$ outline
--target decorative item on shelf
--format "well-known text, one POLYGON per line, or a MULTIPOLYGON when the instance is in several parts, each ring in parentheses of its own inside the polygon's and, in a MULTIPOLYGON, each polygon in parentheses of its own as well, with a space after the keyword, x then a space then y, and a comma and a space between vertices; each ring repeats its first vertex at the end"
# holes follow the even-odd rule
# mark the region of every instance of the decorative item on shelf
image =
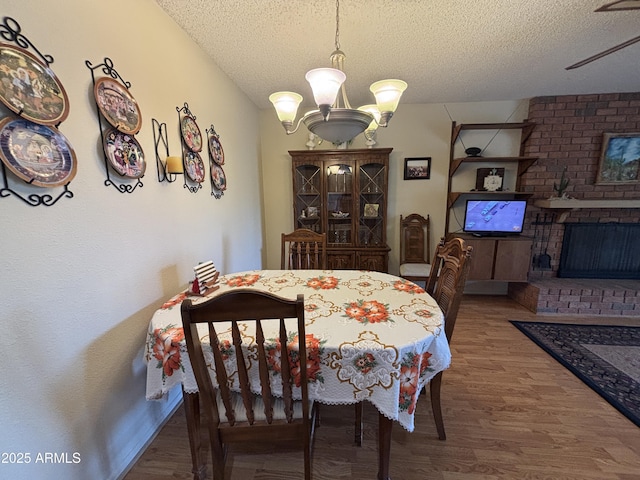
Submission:
POLYGON ((168 183, 172 183, 177 179, 176 175, 180 175, 184 173, 184 166, 182 157, 174 156, 169 156, 168 135, 166 123, 159 123, 156 119, 152 119, 152 123, 154 139, 154 143, 157 169, 159 182, 167 181, 168 183), (159 150, 161 144, 163 145, 164 151, 159 150))
POLYGON ((421 157, 419 158, 405 158, 404 176, 404 180, 425 179, 430 179, 431 157, 421 157))
POLYGON ((503 182, 505 170, 504 168, 478 168, 476 176, 476 185, 475 189, 478 191, 485 191, 494 192, 503 190, 503 182))
POLYGON ((123 142, 136 149, 141 154, 142 150, 132 133, 139 131, 141 124, 141 115, 138 105, 129 92, 132 83, 124 80, 114 68, 113 61, 105 56, 103 63, 94 66, 88 59, 84 63, 91 72, 94 98, 98 112, 97 118, 104 151, 105 172, 106 176, 105 186, 112 186, 122 193, 132 193, 138 186, 143 187, 142 179, 144 171, 139 175, 123 175, 120 171, 133 171, 123 166, 126 161, 115 158, 121 153, 108 151, 107 147, 111 148, 109 136, 115 130, 103 126, 103 118, 120 133, 128 135, 127 140, 123 142), (110 170, 116 171, 120 177, 119 184, 112 181, 110 170), (95 72, 98 68, 106 76, 96 79, 95 72), (123 179, 133 179, 136 183, 123 183, 123 179))
POLYGON ((182 157, 184 160, 184 169, 185 171, 183 187, 191 193, 197 193, 202 187, 202 183, 205 178, 205 167, 202 159, 198 152, 202 150, 202 138, 200 130, 196 122, 196 116, 192 114, 186 101, 182 107, 176 107, 181 140, 182 157))
POLYGON ((364 217, 369 218, 374 218, 378 217, 379 209, 379 204, 365 204, 364 209, 364 217))
POLYGON ((307 207, 307 217, 309 218, 313 218, 318 216, 318 208, 314 206, 311 206, 307 207))
POLYGON ((67 188, 76 173, 77 163, 74 151, 66 138, 57 128, 67 118, 69 111, 69 101, 63 86, 49 66, 55 61, 51 55, 41 53, 36 47, 22 32, 21 26, 13 18, 5 16, 0 27, 0 37, 17 45, 0 43, 0 68, 4 79, 0 84, 0 101, 10 110, 22 118, 6 117, 0 124, 0 198, 14 196, 31 206, 52 206, 62 197, 73 198, 73 193, 67 188), (7 169, 19 179, 33 186, 49 188, 63 186, 62 192, 58 195, 30 193, 25 197, 22 193, 11 188, 11 175, 7 175, 7 169), (28 48, 32 49, 37 56, 29 52, 28 48))
POLYGON ((560 180, 558 184, 554 182, 553 189, 556 193, 558 198, 568 199, 569 197, 565 190, 571 181, 565 177, 567 170, 566 165, 561 174, 560 180))
POLYGON ((333 211, 335 212, 331 212, 332 217, 340 219, 348 218, 349 216, 349 212, 333 211))
POLYGON ((189 295, 205 296, 219 289, 218 279, 219 273, 212 261, 207 261, 194 266, 195 278, 188 292, 189 295))
POLYGON ((308 150, 313 150, 316 146, 316 140, 317 136, 313 133, 309 132, 308 136, 308 140, 305 145, 306 146, 308 150))
POLYGON ((468 157, 480 157, 481 155, 482 149, 481 149, 477 147, 468 147, 470 148, 466 148, 465 153, 466 153, 468 157))
POLYGON ((376 120, 374 115, 360 109, 353 109, 348 101, 344 84, 346 77, 343 71, 345 55, 340 49, 339 36, 339 0, 336 0, 336 21, 335 50, 330 56, 332 68, 319 68, 309 71, 305 76, 311 87, 317 108, 304 115, 293 129, 298 107, 304 98, 295 92, 276 92, 269 97, 287 134, 295 133, 302 122, 313 133, 325 140, 337 145, 347 142, 368 129, 374 120, 379 127, 387 127, 398 105, 401 95, 408 86, 405 81, 394 79, 384 80, 373 83, 370 88, 376 99, 380 120, 376 120), (342 104, 337 93, 341 92, 342 104))
POLYGON ((224 150, 220 141, 220 137, 212 124, 206 131, 208 136, 209 161, 211 180, 211 184, 212 190, 211 195, 218 199, 220 199, 227 187, 226 175, 222 166, 225 162, 224 150))

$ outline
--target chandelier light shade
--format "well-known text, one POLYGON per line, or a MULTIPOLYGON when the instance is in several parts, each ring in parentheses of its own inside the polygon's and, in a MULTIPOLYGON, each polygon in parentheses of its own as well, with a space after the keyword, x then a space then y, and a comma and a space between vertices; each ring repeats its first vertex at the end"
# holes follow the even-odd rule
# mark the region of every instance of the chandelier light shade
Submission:
POLYGON ((365 143, 368 148, 372 148, 377 143, 375 139, 376 131, 381 121, 381 114, 377 106, 378 105, 370 104, 359 107, 358 110, 364 111, 369 113, 373 116, 373 120, 370 122, 369 126, 365 129, 364 134, 366 140, 365 143))
POLYGON ((370 90, 375 96, 378 109, 381 115, 381 122, 386 125, 397 108, 399 103, 400 98, 407 87, 407 83, 401 80, 395 79, 376 81, 370 86, 370 90))
POLYGON ((315 101, 322 113, 325 119, 328 115, 331 106, 335 103, 338 92, 346 79, 346 75, 342 71, 332 68, 319 68, 308 71, 305 77, 312 89, 315 101))
POLYGON ((270 95, 269 99, 275 108, 277 115, 287 134, 295 133, 302 122, 313 133, 323 139, 335 144, 348 142, 364 131, 368 142, 378 127, 386 127, 398 106, 400 99, 408 84, 401 80, 391 79, 374 82, 370 88, 376 99, 377 106, 367 105, 353 110, 347 98, 345 86, 346 76, 343 71, 345 55, 340 49, 339 40, 339 0, 336 0, 336 25, 335 50, 330 57, 333 68, 318 68, 309 71, 305 77, 310 84, 318 110, 314 110, 304 115, 292 129, 299 105, 302 101, 302 96, 293 92, 278 92, 270 95), (344 107, 342 109, 339 96, 340 91, 344 107))
POLYGON ((298 106, 302 102, 303 98, 302 96, 294 92, 288 92, 285 91, 274 93, 268 98, 273 104, 279 119, 284 125, 286 123, 292 125, 297 113, 298 106))

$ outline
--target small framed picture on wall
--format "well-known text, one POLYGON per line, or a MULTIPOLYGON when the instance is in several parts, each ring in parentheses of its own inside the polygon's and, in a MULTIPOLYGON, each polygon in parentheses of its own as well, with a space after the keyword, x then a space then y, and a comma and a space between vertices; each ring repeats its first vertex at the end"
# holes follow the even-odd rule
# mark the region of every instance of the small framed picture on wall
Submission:
POLYGON ((404 180, 425 179, 430 179, 431 157, 415 157, 413 158, 405 158, 404 171, 404 180))

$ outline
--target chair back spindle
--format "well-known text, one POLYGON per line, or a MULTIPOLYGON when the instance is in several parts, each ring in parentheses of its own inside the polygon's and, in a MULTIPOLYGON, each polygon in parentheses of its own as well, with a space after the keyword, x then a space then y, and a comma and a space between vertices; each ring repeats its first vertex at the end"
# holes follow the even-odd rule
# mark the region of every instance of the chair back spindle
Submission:
POLYGON ((187 349, 200 394, 209 433, 215 480, 223 480, 226 445, 233 442, 253 442, 294 441, 303 447, 305 464, 305 480, 311 479, 311 448, 317 407, 309 400, 307 381, 307 356, 304 317, 304 299, 301 294, 294 300, 284 299, 268 293, 249 290, 237 290, 223 293, 197 304, 188 299, 182 303, 181 310, 187 349), (299 400, 294 400, 294 386, 300 383, 299 400), (266 338, 265 331, 274 332, 274 338, 266 338), (273 355, 269 351, 280 348, 280 354, 273 355), (256 375, 260 385, 252 385, 256 375), (204 350, 202 342, 207 335, 207 339, 204 350), (198 329, 201 323, 207 330, 198 329))

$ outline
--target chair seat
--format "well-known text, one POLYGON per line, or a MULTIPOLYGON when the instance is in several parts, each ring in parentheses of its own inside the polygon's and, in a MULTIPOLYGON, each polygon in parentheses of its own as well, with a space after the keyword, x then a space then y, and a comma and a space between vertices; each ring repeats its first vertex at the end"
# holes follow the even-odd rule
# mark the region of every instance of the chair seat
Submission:
MULTIPOLYGON (((233 408, 237 422, 246 422, 247 418, 246 409, 243 402, 241 394, 232 391, 231 398, 233 408)), ((264 403, 261 395, 255 395, 253 405, 255 421, 266 421, 266 417, 264 413, 264 403)), ((284 402, 282 398, 275 397, 273 405, 273 420, 285 420, 284 407, 284 402)), ((222 423, 226 423, 226 412, 219 389, 217 391, 216 398, 218 409, 219 417, 222 423)), ((294 401, 293 419, 301 419, 303 416, 302 405, 301 401, 294 401)), ((310 408, 314 407, 311 399, 309 403, 310 408)))
POLYGON ((401 277, 428 277, 430 273, 431 269, 431 264, 425 263, 406 263, 401 265, 400 264, 399 272, 401 277))

